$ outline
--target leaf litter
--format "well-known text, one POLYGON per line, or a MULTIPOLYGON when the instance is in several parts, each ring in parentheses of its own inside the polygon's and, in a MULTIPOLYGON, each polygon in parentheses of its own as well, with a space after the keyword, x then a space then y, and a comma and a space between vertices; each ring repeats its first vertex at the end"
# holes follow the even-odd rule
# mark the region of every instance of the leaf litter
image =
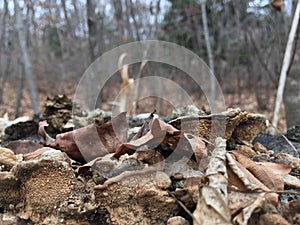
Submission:
MULTIPOLYGON (((266 120, 262 115, 249 113, 239 109, 231 109, 216 115, 183 116, 166 122, 154 116, 155 111, 150 114, 133 138, 128 141, 126 113, 122 113, 111 119, 99 118, 100 124, 92 123, 70 131, 56 121, 66 121, 67 109, 55 115, 55 103, 47 103, 52 111, 46 111, 52 118, 47 118, 46 113, 36 130, 40 137, 37 141, 26 138, 18 140, 10 145, 8 140, 5 148, 0 148, 0 190, 1 223, 8 222, 35 224, 206 224, 270 224, 270 220, 276 221, 280 224, 298 224, 299 210, 300 164, 298 158, 283 151, 276 154, 260 144, 256 144, 252 141, 267 129, 266 120), (57 134, 46 130, 54 122, 57 134), (285 195, 294 200, 281 200, 285 195), (226 129, 217 126, 222 126, 222 121, 226 124, 226 129), (55 117, 63 115, 62 120, 55 117), (262 158, 263 153, 269 157, 262 158), (218 128, 213 128, 212 124, 218 128)), ((63 105, 63 98, 58 98, 58 102, 63 105)))

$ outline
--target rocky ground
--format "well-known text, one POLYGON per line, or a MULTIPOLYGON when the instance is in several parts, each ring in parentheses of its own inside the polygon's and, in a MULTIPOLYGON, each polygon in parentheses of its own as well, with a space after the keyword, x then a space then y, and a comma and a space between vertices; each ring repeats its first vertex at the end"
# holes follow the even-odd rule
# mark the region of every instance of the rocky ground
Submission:
POLYGON ((24 122, 2 120, 0 156, 0 224, 166 224, 170 225, 209 224, 300 224, 300 186, 299 131, 297 127, 289 130, 285 136, 280 135, 274 136, 267 134, 268 128, 265 116, 237 109, 230 109, 214 116, 192 106, 179 109, 168 117, 160 118, 153 113, 126 119, 126 113, 114 116, 99 109, 92 112, 86 112, 78 108, 74 109, 71 101, 63 95, 46 100, 44 113, 41 119, 22 121, 24 122))

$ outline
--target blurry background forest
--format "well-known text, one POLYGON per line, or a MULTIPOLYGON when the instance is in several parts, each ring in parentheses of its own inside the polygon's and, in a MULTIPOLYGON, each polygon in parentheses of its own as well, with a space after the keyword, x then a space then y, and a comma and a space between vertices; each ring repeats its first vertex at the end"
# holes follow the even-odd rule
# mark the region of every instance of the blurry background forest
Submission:
MULTIPOLYGON (((87 67, 100 55, 121 44, 141 40, 156 39, 174 42, 186 47, 196 53, 208 64, 208 54, 206 46, 201 5, 203 1, 197 0, 44 0, 1 0, 0 8, 0 117, 7 113, 12 118, 22 115, 31 115, 41 110, 46 97, 60 93, 72 97, 78 82, 87 67)), ((296 3, 296 0, 275 1, 283 4, 282 10, 276 10, 268 0, 206 0, 205 5, 209 37, 214 63, 214 71, 223 91, 228 107, 237 106, 251 111, 265 113, 271 120, 283 57, 296 3)), ((295 48, 292 65, 290 66, 284 100, 286 110, 292 113, 286 113, 282 107, 280 128, 285 130, 285 114, 291 115, 287 125, 291 126, 300 122, 298 116, 300 107, 296 110, 295 98, 299 96, 300 78, 298 78, 300 67, 299 51, 295 48)), ((167 78, 174 80, 198 100, 197 106, 202 107, 205 101, 198 87, 176 68, 168 68, 167 78)), ((109 110, 108 102, 114 99, 121 83, 121 77, 117 74, 107 82, 107 88, 102 90, 102 108, 109 110)), ((130 76, 136 76, 140 65, 133 65, 130 70, 130 76)), ((143 70, 142 76, 153 75, 148 63, 143 70)), ((140 106, 140 112, 150 110, 145 108, 140 106)))

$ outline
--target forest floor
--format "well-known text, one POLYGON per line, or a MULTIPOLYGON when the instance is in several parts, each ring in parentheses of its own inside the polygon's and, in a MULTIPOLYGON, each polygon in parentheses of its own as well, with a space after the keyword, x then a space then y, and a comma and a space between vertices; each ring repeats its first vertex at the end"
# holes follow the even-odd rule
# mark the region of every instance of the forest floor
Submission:
MULTIPOLYGON (((43 122, 33 120, 8 126, 0 140, 0 224, 37 224, 94 225, 98 224, 117 225, 125 224, 198 225, 205 221, 209 224, 253 224, 299 224, 300 186, 300 140, 291 148, 292 143, 278 135, 261 135, 268 127, 266 119, 271 120, 273 104, 270 99, 267 110, 262 111, 258 109, 254 95, 249 93, 238 95, 228 94, 224 96, 229 109, 219 114, 211 115, 203 97, 196 93, 190 95, 196 106, 203 109, 197 111, 197 116, 185 117, 171 116, 172 107, 165 101, 160 104, 158 115, 165 117, 157 118, 151 113, 148 118, 134 117, 121 113, 111 118, 111 114, 97 111, 88 112, 78 107, 74 114, 74 120, 70 120, 72 115, 72 94, 75 89, 69 88, 64 91, 70 99, 62 95, 49 96, 45 93, 39 96, 43 122), (226 130, 224 125, 221 121, 226 121, 226 130)), ((6 113, 12 119, 14 114, 16 94, 14 89, 6 87, 4 103, 0 108, 0 117, 6 113)), ((30 98, 28 92, 24 91, 19 116, 32 116, 30 109, 30 98)), ((153 98, 141 103, 137 113, 153 111, 153 98)), ((102 104, 102 109, 109 112, 111 96, 107 94, 108 101, 102 104)), ((280 121, 281 132, 285 130, 283 117, 280 121)), ((190 112, 185 108, 181 115, 187 116, 190 112)))

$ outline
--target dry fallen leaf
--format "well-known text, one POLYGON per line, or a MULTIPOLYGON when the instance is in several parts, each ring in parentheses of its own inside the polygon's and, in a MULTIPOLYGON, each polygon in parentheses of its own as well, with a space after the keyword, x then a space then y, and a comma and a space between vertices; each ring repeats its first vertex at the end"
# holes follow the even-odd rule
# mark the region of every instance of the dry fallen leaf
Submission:
POLYGON ((231 153, 235 156, 236 160, 245 168, 254 175, 257 179, 271 190, 275 191, 284 189, 284 183, 282 177, 290 172, 291 168, 287 166, 280 164, 273 163, 267 162, 263 162, 257 163, 253 161, 247 157, 242 154, 241 154, 236 151, 232 151, 231 153))
MULTIPOLYGON (((265 201, 265 194, 263 193, 257 193, 259 194, 252 195, 250 194, 251 198, 252 196, 252 201, 246 203, 249 203, 245 206, 240 206, 239 210, 237 211, 240 211, 233 219, 234 224, 242 225, 246 225, 248 224, 248 220, 251 218, 252 214, 261 209, 262 206, 265 201)), ((238 198, 242 197, 242 195, 241 194, 238 198)), ((248 194, 249 196, 249 193, 248 194)))
MULTIPOLYGON (((190 149, 185 149, 188 151, 192 150, 195 155, 195 156, 197 163, 200 163, 200 161, 206 159, 207 157, 207 148, 202 138, 191 134, 185 133, 183 134, 184 140, 185 140, 189 143, 190 147, 189 145, 190 149)), ((204 166, 203 164, 200 166, 204 166)))
POLYGON ((131 140, 132 141, 133 141, 143 136, 150 131, 151 125, 153 121, 154 117, 154 113, 157 111, 155 109, 149 116, 143 124, 137 133, 131 140))
POLYGON ((56 139, 51 139, 44 130, 45 123, 42 123, 38 133, 46 140, 46 145, 63 151, 71 158, 77 161, 81 162, 90 161, 96 158, 104 155, 108 153, 112 153, 125 141, 127 137, 126 132, 126 112, 120 114, 116 117, 111 120, 100 126, 93 124, 68 132, 56 135, 56 139))
POLYGON ((14 151, 15 154, 24 154, 35 151, 36 150, 44 146, 42 146, 42 145, 30 140, 16 140, 8 143, 6 147, 14 151))
POLYGON ((285 185, 287 185, 291 187, 298 188, 300 188, 300 179, 298 177, 287 174, 288 175, 283 176, 283 180, 285 185))
MULTIPOLYGON (((271 189, 264 184, 264 182, 268 182, 268 184, 274 184, 274 181, 272 181, 272 178, 267 175, 265 175, 265 171, 262 172, 262 175, 256 171, 261 167, 255 168, 256 164, 255 162, 239 153, 235 152, 234 156, 238 156, 239 161, 235 161, 232 157, 232 155, 228 153, 226 156, 228 161, 228 167, 229 182, 230 186, 237 188, 240 190, 244 190, 257 191, 262 190, 268 192, 272 191, 276 191, 275 189, 271 189), (254 174, 250 172, 247 168, 251 168, 260 178, 259 180, 254 174), (261 180, 263 176, 264 174, 267 178, 267 181, 261 180)), ((267 202, 271 203, 277 207, 279 203, 279 199, 278 194, 274 193, 266 193, 265 197, 267 202)), ((276 182, 278 180, 280 186, 283 182, 281 177, 281 180, 276 178, 276 182)))
POLYGON ((216 147, 212 153, 212 157, 208 165, 205 178, 209 181, 207 185, 203 185, 200 189, 199 197, 196 209, 193 214, 194 216, 194 225, 209 225, 214 224, 227 225, 231 224, 231 216, 230 211, 228 206, 227 191, 227 178, 228 180, 226 169, 226 160, 225 156, 226 152, 226 141, 221 138, 216 138, 216 147))
POLYGON ((166 135, 171 135, 180 134, 180 131, 168 124, 156 118, 156 119, 153 120, 150 131, 143 136, 138 139, 122 144, 116 151, 114 155, 115 158, 119 158, 122 155, 126 153, 132 154, 135 151, 142 147, 144 149, 139 149, 142 150, 152 149, 154 148, 164 141, 166 137, 166 135))

